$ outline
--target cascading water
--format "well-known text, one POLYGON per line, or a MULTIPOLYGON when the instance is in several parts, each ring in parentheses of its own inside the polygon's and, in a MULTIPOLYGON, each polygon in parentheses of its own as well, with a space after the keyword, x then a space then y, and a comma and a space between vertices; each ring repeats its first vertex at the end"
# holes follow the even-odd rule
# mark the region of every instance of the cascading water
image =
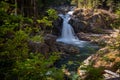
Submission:
POLYGON ((60 68, 61 67, 63 66, 61 65, 65 65, 70 72, 71 70, 71 73, 77 70, 77 69, 80 65, 79 61, 80 62, 81 62, 87 58, 87 57, 96 52, 98 48, 97 46, 92 44, 87 41, 83 41, 79 40, 77 36, 76 36, 72 27, 69 23, 68 23, 70 19, 73 12, 74 11, 69 11, 68 13, 64 15, 62 14, 58 15, 62 18, 63 18, 63 26, 62 30, 61 35, 57 40, 57 42, 62 42, 67 44, 71 44, 76 46, 79 47, 80 51, 80 54, 72 54, 66 55, 66 58, 65 55, 56 63, 56 67, 60 68), (69 64, 69 61, 73 63, 74 64, 69 64))
POLYGON ((72 15, 73 11, 69 11, 68 13, 64 15, 62 14, 58 15, 62 18, 63 18, 63 26, 62 30, 61 37, 57 39, 57 42, 61 42, 69 44, 75 45, 79 47, 82 47, 85 42, 86 41, 80 41, 77 36, 76 37, 74 31, 72 27, 68 22, 69 21, 71 17, 70 16, 72 15))

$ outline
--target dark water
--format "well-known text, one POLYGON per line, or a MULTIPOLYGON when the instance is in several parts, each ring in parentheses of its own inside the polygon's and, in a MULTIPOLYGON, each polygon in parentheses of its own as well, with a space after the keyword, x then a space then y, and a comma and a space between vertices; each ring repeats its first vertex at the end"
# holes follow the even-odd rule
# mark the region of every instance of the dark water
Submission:
POLYGON ((68 71, 76 72, 78 68, 79 67, 81 62, 83 61, 92 54, 93 54, 100 48, 95 44, 88 43, 83 47, 79 47, 80 51, 80 53, 78 54, 72 54, 74 53, 70 54, 63 54, 65 55, 61 56, 61 59, 56 62, 55 66, 58 68, 63 68, 68 69, 68 71))

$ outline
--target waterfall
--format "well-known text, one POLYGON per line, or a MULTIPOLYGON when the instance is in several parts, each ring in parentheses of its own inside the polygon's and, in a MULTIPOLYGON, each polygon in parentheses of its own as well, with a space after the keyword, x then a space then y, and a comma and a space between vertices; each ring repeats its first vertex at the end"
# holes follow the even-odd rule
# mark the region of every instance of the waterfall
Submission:
POLYGON ((69 11, 68 13, 64 15, 62 14, 58 15, 63 19, 63 26, 62 30, 61 35, 57 40, 57 42, 61 42, 69 44, 76 45, 80 47, 82 47, 85 41, 83 41, 79 40, 77 36, 76 36, 72 27, 69 23, 68 23, 70 19, 73 12, 74 11, 69 11))

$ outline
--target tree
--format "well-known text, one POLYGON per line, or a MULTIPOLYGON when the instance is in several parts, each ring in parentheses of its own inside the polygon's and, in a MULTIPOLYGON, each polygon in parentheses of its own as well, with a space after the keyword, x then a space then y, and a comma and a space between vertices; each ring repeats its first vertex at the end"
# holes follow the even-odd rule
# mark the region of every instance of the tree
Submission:
MULTIPOLYGON (((59 53, 55 52, 51 52, 49 57, 46 58, 43 54, 39 53, 32 53, 29 49, 28 44, 31 39, 31 36, 33 35, 30 35, 32 31, 31 30, 35 30, 33 29, 36 27, 38 31, 39 30, 39 26, 38 29, 36 26, 33 26, 33 21, 29 18, 24 17, 20 15, 14 15, 14 12, 10 11, 8 14, 9 8, 11 8, 11 4, 7 2, 3 1, 0 1, 0 23, 1 21, 0 28, 0 79, 3 80, 40 80, 40 79, 45 80, 63 80, 63 74, 60 69, 57 69, 53 66, 52 66, 57 59, 59 59, 59 53), (28 24, 32 26, 32 27, 27 26, 26 28, 25 24, 28 24), (27 29, 30 29, 30 32, 29 30, 27 29)), ((51 11, 47 11, 50 12, 50 16, 52 14, 51 11)), ((14 8, 16 8, 15 6, 14 8)), ((53 10, 52 12, 54 12, 53 10)))

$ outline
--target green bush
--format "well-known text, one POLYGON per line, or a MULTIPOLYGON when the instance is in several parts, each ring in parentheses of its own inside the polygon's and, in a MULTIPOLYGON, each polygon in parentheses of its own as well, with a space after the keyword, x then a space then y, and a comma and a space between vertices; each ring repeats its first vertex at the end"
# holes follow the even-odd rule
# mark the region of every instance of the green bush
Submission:
POLYGON ((86 80, 105 80, 103 78, 102 71, 103 73, 103 68, 96 68, 91 65, 88 65, 88 66, 81 68, 84 70, 86 70, 86 75, 87 75, 85 79, 86 80))
POLYGON ((120 34, 118 34, 114 41, 115 42, 113 42, 110 44, 108 44, 110 48, 111 49, 118 50, 119 52, 120 48, 120 34))
POLYGON ((49 9, 46 11, 50 20, 56 20, 58 17, 57 12, 53 9, 49 9))
MULTIPOLYGON (((8 14, 7 12, 8 8, 9 8, 7 3, 1 2, 0 3, 0 40, 0 79, 3 80, 41 80, 39 79, 46 80, 63 80, 63 74, 61 70, 54 67, 53 66, 54 62, 58 59, 60 58, 59 53, 50 53, 50 56, 47 58, 43 55, 40 53, 32 53, 29 51, 28 44, 28 40, 32 39, 31 38, 31 32, 34 31, 39 33, 39 27, 33 27, 33 21, 32 19, 28 19, 18 15, 16 16, 12 14, 8 14), (25 26, 25 24, 29 24, 31 26, 25 26), (5 5, 7 6, 2 6, 5 5)), ((42 36, 36 36, 32 35, 33 42, 34 41, 42 40, 42 36)))
POLYGON ((29 39, 35 42, 43 42, 44 40, 42 36, 41 35, 37 35, 32 37, 29 39))
POLYGON ((17 75, 18 79, 23 80, 37 80, 41 79, 44 80, 48 80, 48 78, 50 78, 54 80, 62 80, 63 78, 63 72, 62 74, 61 70, 56 69, 55 67, 50 67, 53 65, 54 61, 55 60, 59 57, 55 56, 51 56, 47 59, 41 54, 33 55, 35 54, 31 53, 30 56, 31 57, 23 61, 16 61, 16 65, 13 69, 12 75, 13 74, 17 75))
POLYGON ((52 31, 53 25, 53 21, 55 21, 58 17, 57 12, 53 9, 49 9, 46 11, 47 15, 43 17, 41 18, 43 19, 38 19, 37 22, 40 26, 41 30, 44 30, 45 33, 51 33, 52 31))

